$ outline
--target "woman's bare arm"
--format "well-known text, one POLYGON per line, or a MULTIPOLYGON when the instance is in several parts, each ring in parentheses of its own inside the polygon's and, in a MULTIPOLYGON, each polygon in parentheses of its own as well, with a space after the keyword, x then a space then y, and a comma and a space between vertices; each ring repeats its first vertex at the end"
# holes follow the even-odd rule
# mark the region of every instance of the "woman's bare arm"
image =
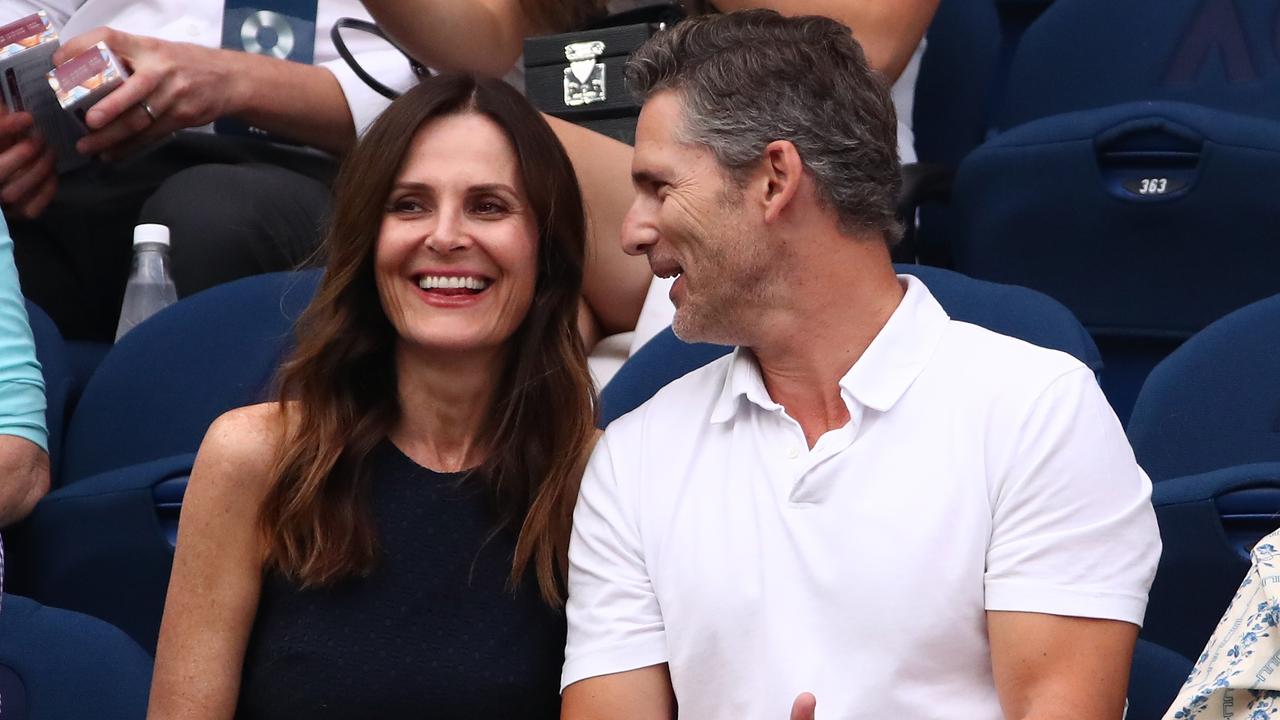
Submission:
POLYGON ((646 258, 626 255, 621 248, 622 222, 634 198, 630 172, 632 150, 630 146, 574 124, 549 116, 544 116, 570 156, 583 193, 588 222, 588 249, 583 295, 602 334, 607 335, 634 330, 652 275, 646 258))
POLYGON ((229 720, 235 713, 245 649, 256 612, 261 587, 262 553, 256 530, 258 510, 267 485, 270 461, 275 451, 278 416, 274 403, 231 411, 214 422, 203 440, 183 501, 175 560, 170 580, 157 653, 148 713, 149 720, 229 720))
POLYGON ((439 70, 458 70, 499 78, 511 69, 521 54, 523 38, 540 31, 522 11, 520 0, 361 0, 380 26, 422 63, 439 70))
POLYGON ((850 27, 856 40, 862 45, 870 65, 884 74, 891 82, 895 82, 905 69, 936 11, 939 0, 713 0, 718 9, 725 12, 753 8, 769 8, 788 15, 823 15, 836 19, 850 27))

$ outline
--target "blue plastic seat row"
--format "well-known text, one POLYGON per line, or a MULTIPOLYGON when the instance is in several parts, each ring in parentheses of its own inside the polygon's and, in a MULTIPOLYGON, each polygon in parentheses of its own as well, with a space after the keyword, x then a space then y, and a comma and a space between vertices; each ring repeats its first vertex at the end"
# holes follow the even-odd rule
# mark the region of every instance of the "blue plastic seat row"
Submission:
POLYGON ((111 349, 85 388, 67 427, 57 488, 41 501, 28 520, 8 532, 7 587, 52 606, 72 609, 106 619, 129 633, 149 651, 153 652, 171 563, 182 494, 198 447, 210 423, 225 411, 267 399, 276 368, 292 343, 294 323, 312 297, 320 271, 261 275, 220 286, 183 300, 140 325, 111 349))
POLYGON ((1278 294, 1227 315, 1190 339, 1153 370, 1142 389, 1127 431, 1139 460, 1155 482, 1153 497, 1165 547, 1152 593, 1142 636, 1191 657, 1197 657, 1249 566, 1249 552, 1258 539, 1280 527, 1280 353, 1280 298, 1278 294))
POLYGON ((948 207, 922 209, 919 237, 934 250, 919 254, 975 277, 1036 288, 1067 305, 1095 336, 1108 368, 1103 387, 1123 421, 1148 371, 1183 341, 1224 314, 1280 291, 1274 201, 1280 166, 1280 61, 1277 51, 1280 0, 1133 0, 1114 4, 1092 0, 1057 0, 1019 15, 1016 0, 986 0, 963 4, 942 2, 928 37, 931 44, 922 69, 915 119, 921 159, 959 165, 948 207))

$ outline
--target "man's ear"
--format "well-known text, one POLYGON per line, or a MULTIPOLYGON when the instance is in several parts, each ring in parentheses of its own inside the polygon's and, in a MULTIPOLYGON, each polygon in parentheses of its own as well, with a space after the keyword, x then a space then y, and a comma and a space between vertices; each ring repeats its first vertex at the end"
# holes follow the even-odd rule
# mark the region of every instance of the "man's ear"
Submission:
POLYGON ((763 200, 765 215, 765 222, 770 223, 777 221, 784 211, 792 203, 802 184, 804 168, 797 149, 790 141, 778 140, 770 143, 766 146, 763 156, 763 166, 765 186, 765 193, 763 200))

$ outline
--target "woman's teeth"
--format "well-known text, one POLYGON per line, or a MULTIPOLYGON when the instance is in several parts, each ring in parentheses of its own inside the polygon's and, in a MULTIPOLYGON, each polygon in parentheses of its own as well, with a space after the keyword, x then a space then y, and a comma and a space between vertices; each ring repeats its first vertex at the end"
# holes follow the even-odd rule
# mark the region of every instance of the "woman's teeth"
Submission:
POLYGON ((489 285, 489 281, 483 278, 474 276, 424 276, 419 279, 418 284, 422 290, 443 289, 466 289, 476 291, 482 291, 489 285))

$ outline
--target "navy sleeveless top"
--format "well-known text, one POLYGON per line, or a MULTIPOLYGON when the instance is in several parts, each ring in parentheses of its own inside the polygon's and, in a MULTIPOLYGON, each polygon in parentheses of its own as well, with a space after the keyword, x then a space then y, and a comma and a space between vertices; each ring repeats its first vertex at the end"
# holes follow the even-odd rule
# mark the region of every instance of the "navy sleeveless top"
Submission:
POLYGON ((514 532, 502 532, 489 539, 496 524, 488 504, 475 484, 461 485, 461 474, 443 474, 420 467, 387 440, 376 453, 371 501, 381 552, 372 575, 306 591, 275 573, 265 574, 259 606, 245 656, 237 719, 438 718, 556 719, 559 715, 559 681, 566 631, 564 615, 544 604, 530 572, 514 594, 507 588, 515 539, 514 532))

